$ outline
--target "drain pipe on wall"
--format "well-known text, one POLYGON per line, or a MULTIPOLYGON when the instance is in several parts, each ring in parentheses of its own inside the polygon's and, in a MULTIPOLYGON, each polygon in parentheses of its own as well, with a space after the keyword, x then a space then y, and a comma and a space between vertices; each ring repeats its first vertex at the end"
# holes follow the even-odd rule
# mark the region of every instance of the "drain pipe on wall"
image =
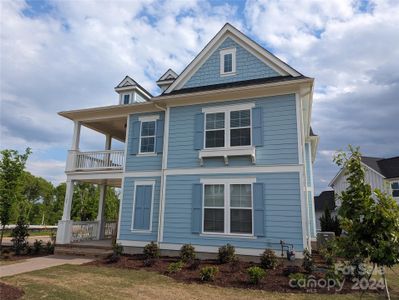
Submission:
POLYGON ((166 106, 166 108, 154 103, 155 107, 165 112, 164 123, 164 133, 163 135, 164 139, 163 143, 162 162, 160 192, 159 212, 158 227, 157 243, 159 247, 163 240, 164 210, 165 205, 166 183, 166 172, 167 166, 168 150, 169 128, 169 118, 170 108, 166 106))

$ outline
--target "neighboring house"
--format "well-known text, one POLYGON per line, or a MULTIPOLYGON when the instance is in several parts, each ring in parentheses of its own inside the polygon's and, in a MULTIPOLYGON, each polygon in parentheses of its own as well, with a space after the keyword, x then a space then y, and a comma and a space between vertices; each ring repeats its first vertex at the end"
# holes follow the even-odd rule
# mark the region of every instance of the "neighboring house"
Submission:
MULTIPOLYGON (((383 158, 362 156, 361 159, 362 163, 366 170, 365 177, 367 183, 371 186, 372 190, 379 189, 384 192, 393 196, 395 200, 399 203, 399 156, 390 158, 383 158)), ((345 175, 342 168, 334 178, 329 185, 334 189, 335 194, 338 195, 347 188, 347 183, 345 175)))
POLYGON ((157 82, 163 93, 154 97, 130 77, 126 77, 115 89, 119 96, 119 105, 61 112, 60 115, 73 120, 75 125, 72 146, 68 156, 66 172, 67 180, 64 213, 58 227, 57 244, 65 244, 82 239, 70 217, 74 181, 81 181, 101 185, 100 203, 97 222, 79 223, 75 226, 90 226, 88 238, 102 239, 104 233, 104 198, 106 186, 122 187, 122 191, 116 240, 125 247, 125 251, 137 250, 152 241, 157 242, 162 250, 179 250, 183 243, 192 243, 199 252, 216 253, 219 247, 228 243, 234 245, 238 254, 259 256, 266 247, 280 251, 280 240, 293 244, 299 254, 316 235, 313 202, 313 181, 312 168, 319 138, 310 129, 314 80, 303 75, 257 44, 231 25, 227 23, 185 69, 180 75, 169 69, 157 82), (80 129, 82 125, 105 134, 105 150, 86 152, 79 151, 80 129), (111 138, 126 143, 123 150, 111 150, 111 138))
POLYGON ((316 220, 316 228, 317 232, 321 231, 320 221, 320 217, 324 214, 326 207, 330 212, 332 217, 337 215, 335 208, 336 206, 335 204, 334 191, 323 191, 319 196, 315 196, 314 199, 315 214, 316 220))

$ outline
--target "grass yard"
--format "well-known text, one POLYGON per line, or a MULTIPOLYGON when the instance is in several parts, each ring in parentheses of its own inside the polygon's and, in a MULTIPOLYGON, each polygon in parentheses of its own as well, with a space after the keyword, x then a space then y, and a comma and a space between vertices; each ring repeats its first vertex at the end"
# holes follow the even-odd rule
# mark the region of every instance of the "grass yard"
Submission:
MULTIPOLYGON (((180 283, 168 277, 152 272, 141 270, 131 270, 106 267, 66 265, 0 279, 6 283, 21 288, 25 291, 24 299, 141 299, 256 299, 282 299, 286 300, 295 299, 318 299, 322 298, 326 300, 341 299, 359 299, 359 294, 343 295, 332 295, 271 293, 257 290, 250 290, 227 288, 222 288, 204 284, 188 284, 180 283)), ((399 266, 393 274, 390 270, 389 279, 392 299, 399 299, 399 266)), ((362 299, 384 299, 383 295, 369 295, 362 299)))

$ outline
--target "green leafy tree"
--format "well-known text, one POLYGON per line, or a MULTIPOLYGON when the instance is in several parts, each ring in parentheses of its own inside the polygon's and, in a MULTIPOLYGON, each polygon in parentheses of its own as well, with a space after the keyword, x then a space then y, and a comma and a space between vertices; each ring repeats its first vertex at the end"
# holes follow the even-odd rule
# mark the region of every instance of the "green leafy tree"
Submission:
POLYGON ((338 166, 344 168, 348 187, 338 196, 342 203, 339 212, 340 224, 346 234, 339 239, 339 248, 342 256, 351 261, 361 262, 369 261, 373 264, 373 268, 377 267, 381 269, 385 284, 387 298, 390 299, 388 287, 385 275, 385 268, 399 263, 399 208, 395 200, 390 196, 385 194, 378 190, 374 191, 374 198, 370 185, 365 182, 365 171, 361 163, 361 154, 358 148, 349 146, 350 156, 344 152, 338 153, 334 159, 338 166))
POLYGON ((7 149, 0 152, 1 156, 0 165, 0 221, 1 225, 0 246, 0 251, 2 246, 2 242, 5 226, 9 224, 11 217, 13 204, 20 198, 20 180, 24 170, 26 162, 31 152, 30 148, 27 148, 24 154, 19 154, 18 151, 7 149))
POLYGON ((13 249, 14 250, 16 255, 20 255, 27 247, 28 245, 27 238, 29 235, 28 229, 28 225, 24 216, 22 214, 18 219, 16 226, 13 230, 11 234, 12 237, 13 249))

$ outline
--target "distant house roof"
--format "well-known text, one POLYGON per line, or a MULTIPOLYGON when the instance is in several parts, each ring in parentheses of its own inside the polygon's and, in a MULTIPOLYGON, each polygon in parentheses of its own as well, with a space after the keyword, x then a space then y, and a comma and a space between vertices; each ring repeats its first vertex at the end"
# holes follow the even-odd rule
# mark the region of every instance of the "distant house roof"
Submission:
POLYGON ((315 196, 314 199, 315 210, 318 211, 324 211, 326 207, 327 208, 330 210, 336 209, 335 208, 334 191, 333 190, 329 191, 323 191, 319 196, 315 196))
POLYGON ((386 178, 394 178, 399 177, 399 156, 390 158, 386 158, 372 157, 362 156, 361 158, 362 162, 372 169, 384 176, 386 178))

